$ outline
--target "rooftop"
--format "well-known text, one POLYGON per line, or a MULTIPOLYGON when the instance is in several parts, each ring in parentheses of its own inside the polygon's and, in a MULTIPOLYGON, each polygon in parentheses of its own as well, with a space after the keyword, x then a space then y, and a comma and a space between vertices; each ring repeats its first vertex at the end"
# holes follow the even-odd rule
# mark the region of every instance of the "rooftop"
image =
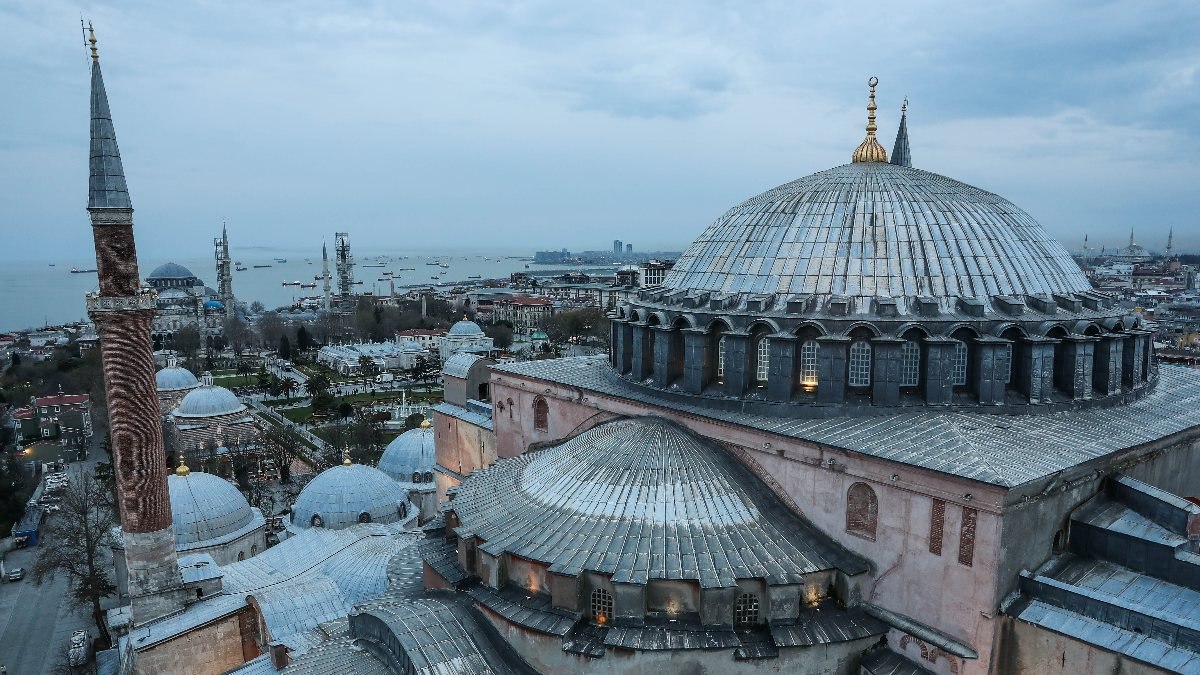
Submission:
POLYGON ((1016 487, 1132 447, 1140 446, 1200 425, 1200 370, 1161 364, 1158 387, 1139 400, 1122 406, 1076 410, 1032 416, 1005 415, 920 408, 911 413, 865 417, 816 419, 750 414, 734 410, 720 410, 664 398, 660 393, 629 383, 613 373, 605 357, 575 357, 493 365, 496 375, 513 374, 627 399, 655 408, 713 420, 847 450, 1002 487, 1016 487))

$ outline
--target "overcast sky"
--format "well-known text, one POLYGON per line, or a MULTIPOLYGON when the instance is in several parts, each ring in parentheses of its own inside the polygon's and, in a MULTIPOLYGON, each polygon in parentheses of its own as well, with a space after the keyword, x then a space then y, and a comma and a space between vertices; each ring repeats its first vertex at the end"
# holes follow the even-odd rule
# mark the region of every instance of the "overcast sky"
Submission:
POLYGON ((617 237, 640 249, 680 249, 730 206, 773 186, 847 161, 864 133, 867 76, 877 75, 880 137, 890 151, 902 99, 909 97, 913 164, 997 192, 1025 209, 1074 250, 1087 232, 1093 244, 1124 245, 1132 225, 1141 244, 1161 249, 1171 225, 1179 248, 1198 248, 1200 2, 826 2, 337 2, 76 2, 7 0, 0 5, 0 86, 5 93, 0 126, 0 259, 38 259, 88 254, 92 243, 86 215, 88 70, 78 24, 81 13, 94 22, 112 111, 134 206, 139 248, 145 256, 206 256, 226 218, 235 249, 257 245, 316 250, 336 230, 349 230, 357 250, 605 248, 617 237))

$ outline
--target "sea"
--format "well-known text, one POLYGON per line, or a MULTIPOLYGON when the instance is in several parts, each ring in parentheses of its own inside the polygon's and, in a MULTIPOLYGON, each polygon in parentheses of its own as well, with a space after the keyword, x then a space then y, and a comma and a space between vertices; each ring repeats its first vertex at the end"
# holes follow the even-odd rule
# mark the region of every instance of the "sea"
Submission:
MULTIPOLYGON (((356 291, 385 295, 391 291, 390 278, 394 278, 397 294, 413 287, 434 286, 445 290, 456 281, 481 284, 488 279, 508 279, 512 272, 527 271, 540 274, 570 271, 611 274, 616 267, 567 265, 543 265, 531 263, 529 256, 516 255, 512 251, 494 252, 428 251, 420 254, 379 251, 355 251, 355 280, 362 280, 356 291)), ((0 331, 17 331, 86 320, 84 296, 98 286, 95 272, 71 273, 71 268, 90 269, 96 264, 92 259, 83 261, 10 261, 0 266, 0 331)), ((247 303, 259 301, 269 308, 292 306, 304 297, 320 296, 322 289, 321 275, 322 265, 320 254, 257 247, 248 251, 231 246, 233 259, 247 269, 233 272, 233 291, 238 300, 247 303), (316 288, 306 289, 286 282, 317 283, 316 288)), ((171 262, 183 265, 210 287, 216 288, 215 263, 211 257, 141 257, 139 270, 144 278, 162 263, 171 262)), ((336 293, 336 271, 330 247, 330 271, 336 293)))

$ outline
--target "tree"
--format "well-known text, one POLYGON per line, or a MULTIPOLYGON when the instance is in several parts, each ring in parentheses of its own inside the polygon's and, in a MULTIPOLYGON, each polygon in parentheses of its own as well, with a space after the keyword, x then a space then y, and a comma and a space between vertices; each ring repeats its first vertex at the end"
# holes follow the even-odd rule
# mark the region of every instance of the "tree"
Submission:
POLYGON ((251 332, 247 323, 242 319, 236 315, 227 318, 224 323, 224 335, 228 343, 233 349, 235 353, 240 356, 241 352, 248 344, 251 332))
POLYGON ((434 359, 421 356, 416 359, 413 368, 409 371, 411 379, 427 384, 431 381, 437 378, 440 371, 440 366, 434 359))
POLYGON ((281 483, 287 484, 291 482, 291 463, 299 454, 303 441, 298 433, 294 429, 270 426, 264 433, 260 439, 260 446, 267 458, 271 459, 278 469, 281 483))
POLYGON ((346 401, 342 401, 337 408, 339 416, 344 419, 351 417, 354 413, 354 406, 350 403, 346 401))
POLYGON ((193 325, 188 325, 175 332, 171 337, 171 341, 173 348, 181 353, 189 360, 195 357, 202 345, 202 339, 198 328, 193 325))
POLYGON ((113 512, 105 506, 107 489, 85 471, 75 472, 75 480, 62 494, 61 511, 49 519, 43 531, 40 553, 32 569, 33 580, 40 586, 45 580, 62 575, 70 581, 71 597, 77 606, 90 606, 93 618, 101 636, 107 639, 103 612, 100 601, 116 591, 116 587, 108 572, 108 567, 102 557, 104 550, 112 545, 112 531, 116 524, 113 512))
POLYGON ((296 338, 297 348, 302 351, 308 350, 313 347, 312 339, 306 327, 302 323, 297 330, 296 338))
POLYGON ((287 335, 282 335, 278 341, 279 346, 278 351, 279 358, 286 360, 291 358, 291 346, 287 335))
POLYGON ((292 378, 283 378, 279 384, 280 389, 284 396, 290 399, 299 388, 299 384, 292 378))
POLYGON ((408 416, 405 419, 404 425, 405 431, 417 428, 424 422, 425 418, 421 413, 413 413, 408 416))
POLYGON ((15 369, 21 365, 21 358, 19 352, 13 351, 11 355, 11 367, 15 369))
POLYGON ((513 341, 513 328, 505 322, 499 322, 490 326, 485 329, 485 334, 493 339, 493 345, 499 349, 506 349, 512 345, 513 341))
POLYGON ((262 302, 258 301, 251 302, 250 308, 251 312, 255 314, 260 314, 265 310, 265 306, 262 302))
POLYGON ((363 353, 359 358, 358 363, 360 372, 365 376, 369 376, 374 374, 377 368, 374 359, 363 353))
POLYGON ((319 373, 308 378, 305 384, 305 387, 310 396, 315 399, 323 394, 327 394, 331 387, 331 383, 328 377, 321 373, 319 373))
POLYGON ((262 314, 258 319, 256 323, 256 328, 260 336, 264 347, 268 347, 279 344, 281 338, 285 333, 285 325, 278 312, 270 311, 262 314))

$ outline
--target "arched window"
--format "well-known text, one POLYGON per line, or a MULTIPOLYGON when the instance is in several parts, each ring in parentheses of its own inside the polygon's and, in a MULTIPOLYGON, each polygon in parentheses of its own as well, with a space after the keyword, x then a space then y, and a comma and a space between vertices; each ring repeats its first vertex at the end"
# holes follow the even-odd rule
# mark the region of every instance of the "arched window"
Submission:
POLYGON ((716 377, 719 379, 723 379, 725 372, 725 349, 726 337, 722 334, 717 342, 717 362, 716 377))
POLYGON ((545 399, 539 396, 535 399, 533 407, 534 409, 534 424, 535 430, 544 431, 548 430, 548 412, 549 414, 548 404, 545 399))
POLYGON ((859 340, 852 343, 849 352, 848 377, 847 382, 850 387, 868 387, 871 383, 871 357, 872 351, 871 344, 864 340, 859 340))
POLYGON ((252 557, 256 555, 258 551, 257 544, 253 544, 251 548, 251 555, 252 557))
POLYGON ((398 510, 399 517, 402 519, 406 519, 408 510, 406 504, 403 503, 399 505, 398 510))
POLYGON ((961 386, 967 384, 968 347, 966 343, 960 340, 955 343, 951 366, 952 384, 956 386, 961 386))
POLYGON ((513 419, 513 413, 514 403, 512 399, 508 398, 507 400, 509 416, 509 420, 513 419))
POLYGON ((921 361, 920 346, 914 340, 906 340, 901 347, 901 363, 900 386, 912 387, 920 385, 920 371, 921 361))
POLYGON ((751 626, 759 623, 759 600, 757 595, 750 593, 740 593, 736 600, 734 610, 734 627, 740 627, 751 626))
POLYGON ((320 528, 324 526, 323 519, 319 515, 315 514, 311 518, 310 523, 312 527, 320 528))
POLYGON ((245 560, 245 552, 243 551, 239 551, 238 554, 237 559, 239 562, 245 560))
POLYGON ((421 483, 421 476, 420 472, 414 471, 412 474, 412 483, 421 483))
POLYGON ((819 343, 815 340, 807 340, 801 344, 800 353, 800 382, 803 387, 811 387, 816 385, 818 381, 818 365, 819 343))
POLYGON ((757 341, 756 348, 756 359, 755 378, 757 382, 765 384, 768 380, 769 372, 770 346, 770 341, 767 337, 762 337, 757 341))
POLYGON ((424 482, 429 483, 427 482, 432 482, 433 478, 432 472, 426 472, 423 474, 423 478, 424 482))
POLYGON ((370 513, 366 512, 361 512, 358 517, 358 523, 370 523, 372 519, 370 513))
POLYGON ((597 624, 605 624, 611 619, 613 612, 613 597, 608 591, 602 588, 598 588, 593 590, 590 596, 590 607, 592 618, 597 624))
POLYGON ((861 535, 873 540, 875 539, 878 520, 878 503, 877 498, 872 488, 865 483, 858 482, 852 485, 848 490, 846 505, 846 531, 861 535))

